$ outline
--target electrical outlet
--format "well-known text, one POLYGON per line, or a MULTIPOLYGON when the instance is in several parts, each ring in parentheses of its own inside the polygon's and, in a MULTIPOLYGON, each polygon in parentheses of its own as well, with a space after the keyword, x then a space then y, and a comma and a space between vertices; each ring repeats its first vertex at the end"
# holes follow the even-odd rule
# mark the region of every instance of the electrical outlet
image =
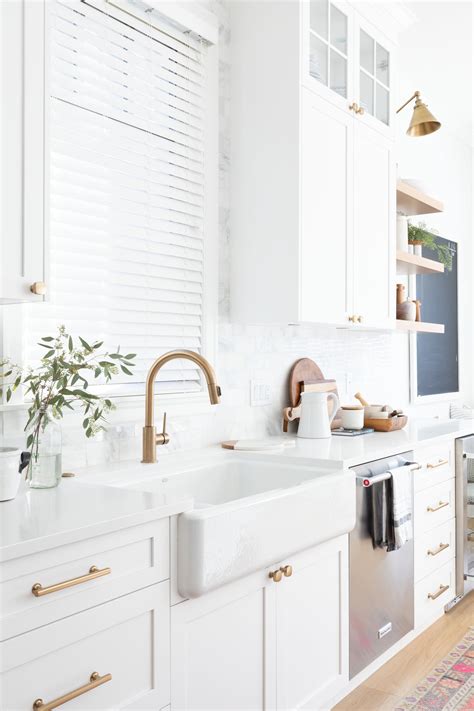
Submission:
POLYGON ((259 406, 263 406, 271 404, 271 386, 269 382, 261 380, 250 380, 250 405, 253 407, 259 406))
POLYGON ((352 393, 353 385, 353 377, 352 372, 346 372, 345 377, 345 390, 346 396, 350 396, 354 393, 352 393))

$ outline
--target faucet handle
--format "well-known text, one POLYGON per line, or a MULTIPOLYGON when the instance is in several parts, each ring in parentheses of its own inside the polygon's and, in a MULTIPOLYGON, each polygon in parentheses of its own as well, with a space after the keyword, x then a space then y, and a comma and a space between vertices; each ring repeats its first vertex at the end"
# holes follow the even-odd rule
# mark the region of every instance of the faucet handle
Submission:
POLYGON ((164 412, 162 430, 162 432, 156 435, 156 444, 159 445, 164 445, 168 443, 169 441, 169 436, 166 432, 166 424, 167 414, 168 413, 164 412))

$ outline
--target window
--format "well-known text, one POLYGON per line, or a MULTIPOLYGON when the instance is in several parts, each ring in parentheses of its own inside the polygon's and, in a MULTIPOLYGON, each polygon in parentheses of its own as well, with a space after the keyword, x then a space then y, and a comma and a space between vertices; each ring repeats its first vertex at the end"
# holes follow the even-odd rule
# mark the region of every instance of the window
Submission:
MULTIPOLYGON (((126 376, 120 392, 141 391, 147 370, 156 357, 167 350, 182 348, 203 352, 206 316, 212 311, 205 306, 205 242, 212 227, 206 218, 208 157, 206 139, 209 117, 207 45, 203 40, 170 24, 146 24, 104 2, 66 2, 55 0, 51 3, 48 40, 50 87, 47 152, 49 156, 49 302, 25 306, 24 351, 28 362, 39 358, 37 340, 65 323, 68 332, 137 354, 133 388, 126 376)), ((190 361, 176 362, 160 371, 158 389, 169 392, 200 391, 200 374, 190 361)))

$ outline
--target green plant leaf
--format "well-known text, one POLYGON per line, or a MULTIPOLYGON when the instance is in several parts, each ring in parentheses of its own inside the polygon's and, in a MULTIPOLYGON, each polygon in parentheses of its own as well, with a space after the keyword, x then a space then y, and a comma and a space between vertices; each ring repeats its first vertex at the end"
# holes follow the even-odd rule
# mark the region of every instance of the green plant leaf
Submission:
POLYGON ((84 349, 90 353, 93 351, 92 347, 81 337, 79 337, 79 339, 84 349))
MULTIPOLYGON (((54 337, 48 336, 46 337, 42 337, 41 340, 49 343, 55 340, 54 337)), ((39 345, 41 345, 40 343, 39 345)))
POLYGON ((128 368, 123 365, 121 365, 121 370, 126 374, 132 376, 130 375, 134 375, 133 374, 128 368))

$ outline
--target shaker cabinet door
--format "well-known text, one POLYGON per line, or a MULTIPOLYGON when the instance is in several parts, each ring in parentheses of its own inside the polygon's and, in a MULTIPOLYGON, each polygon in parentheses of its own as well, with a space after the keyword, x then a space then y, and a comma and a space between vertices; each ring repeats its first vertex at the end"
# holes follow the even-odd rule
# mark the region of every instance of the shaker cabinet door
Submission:
POLYGON ((317 709, 328 708, 328 703, 348 681, 348 536, 342 536, 293 556, 282 562, 282 567, 291 563, 293 570, 291 577, 284 578, 277 588, 276 598, 277 656, 277 709, 317 709))
POLYGON ((0 303, 12 303, 24 301, 42 301, 45 281, 45 212, 44 208, 45 162, 44 139, 45 117, 45 3, 41 0, 20 0, 0 4, 0 88, 2 96, 0 115, 1 164, 0 171, 1 256, 0 267, 0 303), (37 294, 29 289, 35 283, 37 294))
POLYGON ((301 167, 301 244, 300 267, 300 321, 339 324, 347 323, 351 306, 352 290, 352 149, 354 119, 351 113, 338 109, 307 90, 303 90, 302 112, 301 167))
POLYGON ((199 597, 176 604, 171 609, 171 706, 174 711, 193 711, 200 709, 219 711, 226 709, 257 711, 275 709, 276 669, 274 606, 276 585, 269 580, 268 571, 262 571, 199 597))
POLYGON ((377 131, 367 126, 362 120, 355 120, 354 133, 354 311, 360 324, 378 328, 393 328, 395 316, 395 224, 396 217, 395 194, 395 166, 393 142, 377 131))

